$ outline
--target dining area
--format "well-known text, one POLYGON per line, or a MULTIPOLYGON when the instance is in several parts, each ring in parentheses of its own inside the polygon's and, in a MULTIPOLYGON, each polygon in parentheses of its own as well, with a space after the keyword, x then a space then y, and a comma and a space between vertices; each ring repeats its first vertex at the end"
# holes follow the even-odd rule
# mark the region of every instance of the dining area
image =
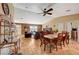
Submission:
POLYGON ((46 51, 46 48, 50 48, 49 49, 49 53, 52 53, 52 49, 55 49, 57 51, 60 49, 64 49, 62 48, 69 45, 70 38, 69 37, 69 32, 65 31, 60 32, 62 33, 58 32, 56 32, 49 34, 45 34, 45 36, 43 32, 40 32, 40 38, 41 44, 40 42, 40 47, 44 46, 43 50, 44 48, 44 51, 46 51), (47 47, 47 46, 48 46, 49 47, 47 47))
POLYGON ((68 29, 70 30, 64 29, 62 29, 60 25, 60 28, 57 29, 48 27, 44 28, 42 26, 42 30, 41 31, 37 31, 38 34, 33 35, 29 38, 22 37, 20 42, 21 46, 20 44, 21 49, 20 47, 20 53, 21 51, 23 55, 70 55, 73 54, 71 55, 78 54, 79 54, 79 50, 78 52, 79 48, 79 44, 77 40, 76 42, 76 39, 77 35, 76 35, 78 32, 74 30, 75 31, 68 29), (54 29, 56 30, 53 30, 54 29), (37 37, 39 38, 36 38, 37 37))

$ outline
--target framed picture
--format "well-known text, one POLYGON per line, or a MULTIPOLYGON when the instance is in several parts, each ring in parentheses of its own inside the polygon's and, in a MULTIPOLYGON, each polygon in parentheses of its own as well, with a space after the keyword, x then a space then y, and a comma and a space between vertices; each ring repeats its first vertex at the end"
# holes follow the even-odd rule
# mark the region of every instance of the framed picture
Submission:
POLYGON ((2 8, 5 15, 9 15, 9 7, 7 3, 2 3, 2 8))

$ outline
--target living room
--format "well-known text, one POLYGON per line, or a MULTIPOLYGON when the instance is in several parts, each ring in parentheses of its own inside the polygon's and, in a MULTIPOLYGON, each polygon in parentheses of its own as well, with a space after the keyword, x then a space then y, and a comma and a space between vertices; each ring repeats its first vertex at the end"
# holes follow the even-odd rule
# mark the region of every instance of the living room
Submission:
POLYGON ((1 25, 0 30, 0 45, 1 43, 0 50, 0 54, 3 55, 11 54, 12 55, 42 55, 72 55, 79 54, 79 24, 79 3, 0 3, 0 27, 1 25), (65 39, 63 36, 62 38, 59 36, 58 38, 59 33, 60 34, 62 33, 62 37, 63 35, 64 33, 66 37, 65 39), (60 38, 61 41, 60 43, 59 39, 60 38), (40 40, 43 39, 44 39, 44 41, 40 40), (63 38, 64 38, 62 41, 61 39, 63 38), (7 48, 4 48, 5 47, 7 48))

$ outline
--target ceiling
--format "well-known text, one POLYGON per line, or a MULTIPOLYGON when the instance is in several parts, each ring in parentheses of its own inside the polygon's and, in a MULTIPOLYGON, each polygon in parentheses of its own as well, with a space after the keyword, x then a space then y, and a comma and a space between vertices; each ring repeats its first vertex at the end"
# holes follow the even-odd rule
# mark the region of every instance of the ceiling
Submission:
POLYGON ((19 23, 23 23, 36 24, 42 24, 51 20, 56 17, 58 17, 68 15, 79 13, 79 4, 77 3, 15 3, 13 4, 14 6, 14 10, 15 14, 14 12, 15 15, 14 16, 15 22, 19 23), (51 15, 42 16, 42 14, 38 14, 36 13, 40 13, 43 11, 40 9, 48 8, 48 9, 52 7, 53 9, 52 13, 54 13, 50 16, 51 15))

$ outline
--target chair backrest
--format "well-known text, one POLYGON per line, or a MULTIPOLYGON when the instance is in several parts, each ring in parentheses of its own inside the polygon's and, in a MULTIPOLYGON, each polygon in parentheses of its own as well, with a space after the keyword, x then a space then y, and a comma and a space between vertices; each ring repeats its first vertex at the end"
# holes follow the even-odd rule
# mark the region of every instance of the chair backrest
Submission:
POLYGON ((64 34, 63 39, 64 40, 70 39, 69 38, 69 32, 63 32, 63 36, 64 34))
POLYGON ((40 37, 40 41, 43 42, 44 38, 43 32, 42 34, 40 31, 39 35, 40 37))
POLYGON ((63 38, 64 41, 66 38, 67 32, 62 32, 63 38))
POLYGON ((61 41, 63 40, 63 36, 62 33, 58 33, 58 40, 61 41))
POLYGON ((67 32, 66 35, 66 39, 69 39, 69 32, 67 32))
POLYGON ((39 33, 41 39, 42 38, 45 36, 41 33, 39 33))
POLYGON ((40 33, 40 40, 42 44, 48 44, 49 42, 50 41, 46 38, 45 38, 43 33, 40 33))

